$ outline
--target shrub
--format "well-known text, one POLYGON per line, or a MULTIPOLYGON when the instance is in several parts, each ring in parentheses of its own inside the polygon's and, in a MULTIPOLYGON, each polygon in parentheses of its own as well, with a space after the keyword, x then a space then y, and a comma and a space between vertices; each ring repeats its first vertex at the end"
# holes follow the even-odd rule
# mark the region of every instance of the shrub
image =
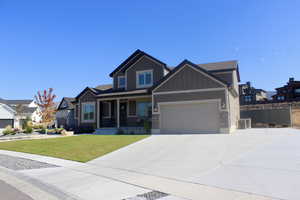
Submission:
POLYGON ((116 134, 119 135, 124 135, 125 134, 124 130, 123 130, 119 128, 120 129, 118 129, 116 134))
POLYGON ((33 132, 33 128, 29 126, 27 126, 24 131, 24 133, 29 134, 33 132))
POLYGON ((144 127, 146 134, 150 134, 151 130, 151 122, 149 120, 145 120, 144 123, 144 127))
POLYGON ((2 133, 5 135, 12 134, 14 134, 15 133, 11 125, 7 125, 9 126, 6 126, 2 133))

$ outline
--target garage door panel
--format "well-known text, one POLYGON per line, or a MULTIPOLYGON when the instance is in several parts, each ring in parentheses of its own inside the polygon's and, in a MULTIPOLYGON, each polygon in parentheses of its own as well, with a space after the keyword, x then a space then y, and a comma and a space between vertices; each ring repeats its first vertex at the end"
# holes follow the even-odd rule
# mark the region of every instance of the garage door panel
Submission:
POLYGON ((9 125, 11 125, 13 128, 13 119, 0 119, 0 128, 4 128, 8 126, 9 125))
POLYGON ((177 132, 187 133, 191 132, 195 133, 199 132, 200 133, 214 133, 219 132, 219 111, 217 102, 207 102, 205 103, 192 103, 170 104, 165 104, 160 106, 161 116, 161 128, 162 132, 169 133, 173 132, 179 133, 177 132))

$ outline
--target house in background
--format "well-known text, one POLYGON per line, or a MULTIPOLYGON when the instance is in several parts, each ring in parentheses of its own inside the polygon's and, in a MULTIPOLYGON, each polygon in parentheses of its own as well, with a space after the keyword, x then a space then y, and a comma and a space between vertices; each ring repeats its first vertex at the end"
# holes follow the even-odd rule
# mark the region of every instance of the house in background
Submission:
POLYGON ((241 105, 253 104, 258 103, 264 102, 268 100, 267 93, 265 90, 261 89, 257 89, 252 86, 250 82, 246 82, 246 84, 240 84, 239 86, 240 104, 241 105))
POLYGON ((282 87, 276 88, 276 94, 272 96, 273 100, 276 101, 284 102, 284 101, 288 102, 293 101, 300 101, 300 81, 295 81, 294 78, 290 78, 286 85, 285 85, 282 87))
POLYGON ((76 97, 74 102, 75 108, 75 118, 78 127, 89 127, 97 129, 97 133, 115 133, 120 129, 132 132, 137 132, 142 128, 147 126, 151 129, 152 133, 229 133, 237 128, 240 112, 239 107, 239 92, 238 88, 239 76, 238 63, 234 61, 221 62, 204 64, 195 64, 187 60, 182 61, 177 67, 171 69, 163 62, 140 50, 137 50, 118 66, 113 71, 110 76, 113 80, 112 86, 105 88, 99 86, 96 88, 87 87, 76 97))
POLYGON ((64 97, 58 105, 56 115, 56 127, 68 129, 66 130, 72 130, 75 128, 76 122, 75 124, 74 111, 74 106, 72 102, 76 100, 74 99, 76 98, 64 97))
POLYGON ((33 100, 11 100, 1 99, 0 97, 0 129, 2 129, 9 125, 16 128, 20 128, 21 127, 24 120, 28 117, 35 123, 39 123, 41 121, 41 117, 39 115, 39 109, 38 107, 33 100))

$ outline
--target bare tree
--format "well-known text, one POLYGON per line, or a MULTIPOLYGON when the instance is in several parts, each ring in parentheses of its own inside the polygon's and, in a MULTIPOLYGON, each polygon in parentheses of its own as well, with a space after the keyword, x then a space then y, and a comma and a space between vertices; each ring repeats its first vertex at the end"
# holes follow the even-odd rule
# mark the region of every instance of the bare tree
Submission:
POLYGON ((39 112, 40 117, 41 115, 42 122, 45 126, 50 127, 48 126, 54 123, 56 109, 55 105, 54 100, 56 97, 55 93, 54 95, 53 93, 53 89, 51 88, 49 88, 47 92, 46 88, 42 93, 42 95, 40 91, 39 90, 36 96, 35 94, 35 102, 39 107, 40 111, 39 112))

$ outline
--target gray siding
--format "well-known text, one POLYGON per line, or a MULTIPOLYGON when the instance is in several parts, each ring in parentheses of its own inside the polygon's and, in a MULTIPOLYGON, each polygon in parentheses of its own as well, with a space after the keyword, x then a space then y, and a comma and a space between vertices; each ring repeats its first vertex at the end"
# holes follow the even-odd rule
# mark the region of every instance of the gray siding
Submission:
POLYGON ((96 98, 90 91, 87 91, 86 93, 82 95, 79 99, 80 105, 79 106, 78 118, 79 126, 85 126, 96 128, 97 126, 97 117, 98 109, 97 105, 96 98), (95 122, 91 123, 83 122, 81 121, 82 105, 81 103, 85 103, 83 102, 95 102, 95 122))
POLYGON ((118 87, 118 76, 125 76, 125 74, 120 72, 116 73, 113 77, 113 88, 117 89, 118 87))
POLYGON ((213 73, 215 76, 228 83, 231 84, 234 82, 233 77, 233 72, 235 73, 235 71, 231 71, 232 72, 220 73, 213 73))
POLYGON ((225 106, 225 107, 222 108, 225 109, 226 107, 225 92, 225 90, 221 90, 219 91, 215 91, 195 92, 186 93, 166 94, 160 94, 154 95, 153 100, 154 98, 154 108, 157 108, 157 103, 162 102, 167 102, 186 101, 202 100, 215 99, 221 99, 221 104, 225 106))
POLYGON ((170 78, 155 90, 155 92, 175 91, 182 90, 200 89, 215 88, 220 88, 224 87, 224 86, 211 78, 195 70, 190 67, 184 65, 183 69, 182 69, 170 78))
POLYGON ((138 61, 129 68, 128 69, 126 72, 127 76, 126 78, 127 84, 127 90, 131 90, 136 89, 136 72, 138 71, 149 70, 153 70, 153 84, 154 84, 162 78, 163 78, 164 73, 164 69, 162 65, 145 56, 138 61))

